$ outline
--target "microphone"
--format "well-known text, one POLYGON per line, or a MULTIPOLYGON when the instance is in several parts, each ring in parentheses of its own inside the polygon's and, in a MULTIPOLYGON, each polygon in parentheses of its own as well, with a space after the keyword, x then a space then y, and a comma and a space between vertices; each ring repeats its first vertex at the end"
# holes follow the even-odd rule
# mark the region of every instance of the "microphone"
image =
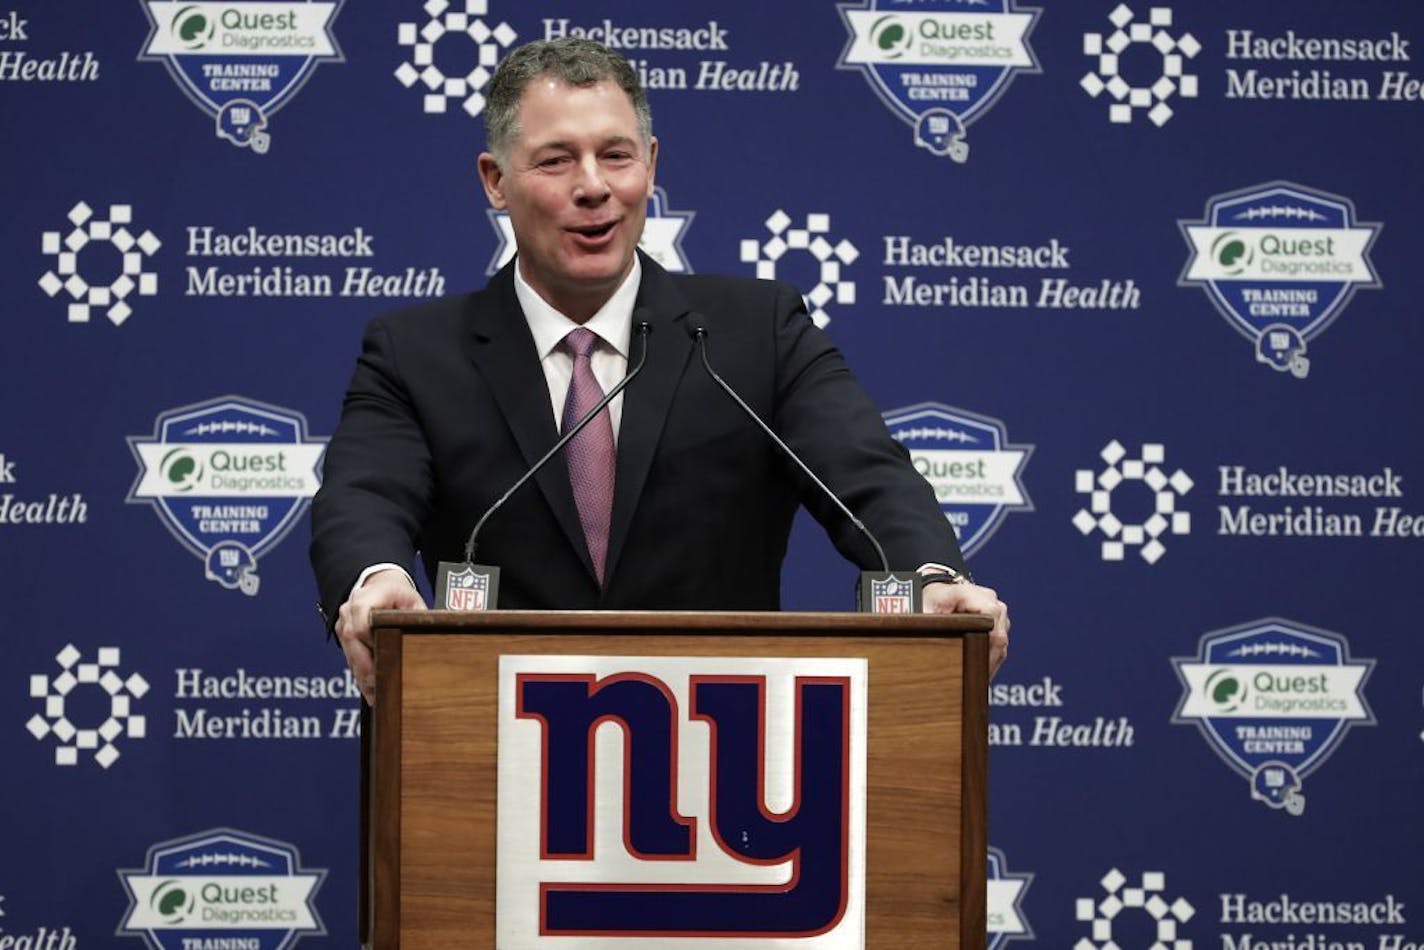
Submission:
POLYGON ((707 345, 708 331, 705 319, 701 314, 692 311, 684 322, 685 330, 698 347, 701 363, 710 377, 731 399, 771 440, 848 520, 853 527, 868 541, 881 565, 881 572, 861 572, 861 580, 857 588, 857 607, 861 612, 882 613, 918 613, 921 606, 922 577, 914 570, 903 578, 891 571, 887 557, 881 545, 870 530, 774 431, 757 414, 713 368, 708 357, 707 345))
POLYGON ((437 609, 468 610, 487 610, 496 608, 499 567, 475 564, 478 535, 488 520, 522 487, 531 479, 616 398, 644 368, 648 352, 648 340, 653 328, 650 321, 651 311, 642 306, 633 311, 633 329, 641 341, 638 362, 604 397, 561 436, 550 449, 485 510, 471 531, 464 550, 465 560, 461 564, 439 561, 435 595, 437 609))

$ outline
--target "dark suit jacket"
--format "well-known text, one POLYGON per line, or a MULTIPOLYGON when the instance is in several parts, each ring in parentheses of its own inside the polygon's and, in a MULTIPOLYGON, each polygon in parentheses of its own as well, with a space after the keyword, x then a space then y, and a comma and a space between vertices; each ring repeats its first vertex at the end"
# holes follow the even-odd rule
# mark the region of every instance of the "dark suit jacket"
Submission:
MULTIPOLYGON (((637 304, 652 312, 646 368, 624 392, 605 589, 600 590, 592 571, 563 459, 556 458, 485 525, 476 560, 501 567, 500 607, 567 609, 777 609, 781 566, 798 502, 814 513, 845 557, 866 569, 880 569, 868 544, 707 377, 683 324, 690 310, 704 315, 712 365, 878 536, 896 570, 934 561, 963 569, 955 538, 936 501, 829 340, 809 319, 799 294, 782 283, 701 276, 673 277, 645 256, 637 304)), ((323 484, 314 501, 312 553, 324 614, 333 619, 361 570, 382 561, 410 565, 418 549, 430 574, 439 560, 462 561, 465 539, 478 516, 558 438, 545 378, 514 290, 512 263, 479 292, 434 301, 378 318, 369 325, 339 424, 326 453, 323 484)), ((634 333, 629 365, 637 361, 639 344, 634 333)))

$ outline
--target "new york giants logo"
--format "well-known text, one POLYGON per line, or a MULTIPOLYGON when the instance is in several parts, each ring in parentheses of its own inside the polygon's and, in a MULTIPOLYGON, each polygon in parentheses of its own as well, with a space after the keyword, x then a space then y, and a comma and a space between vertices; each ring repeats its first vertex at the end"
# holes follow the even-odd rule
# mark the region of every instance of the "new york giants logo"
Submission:
POLYGON ((864 926, 865 660, 545 657, 501 657, 499 757, 498 943, 507 950, 567 945, 567 937, 600 937, 599 947, 660 947, 708 944, 707 938, 797 938, 807 948, 860 948, 864 926))

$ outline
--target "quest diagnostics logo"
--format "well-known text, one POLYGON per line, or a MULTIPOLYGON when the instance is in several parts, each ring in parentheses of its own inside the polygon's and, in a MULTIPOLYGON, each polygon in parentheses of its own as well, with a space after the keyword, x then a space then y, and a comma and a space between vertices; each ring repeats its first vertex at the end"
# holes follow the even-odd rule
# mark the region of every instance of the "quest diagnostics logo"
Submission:
POLYGON ((1041 11, 1016 6, 1014 0, 919 0, 912 11, 905 9, 902 0, 864 0, 860 3, 838 3, 841 17, 850 35, 836 68, 861 71, 882 103, 913 128, 915 145, 962 164, 970 155, 965 129, 993 106, 1017 73, 1041 71, 1027 39, 1041 11))
POLYGON ((201 6, 194 4, 186 4, 179 9, 170 22, 169 29, 179 45, 186 51, 194 51, 206 48, 216 37, 217 23, 201 6))
POLYGON ((1203 287, 1222 317, 1255 345, 1256 361, 1301 379, 1308 375, 1307 345, 1341 315, 1357 289, 1381 287, 1368 254, 1383 225, 1357 221, 1354 204, 1347 198, 1288 182, 1275 182, 1212 197, 1201 220, 1178 222, 1191 253, 1178 285, 1203 287))
POLYGON ((302 868, 299 851, 290 844, 229 829, 219 829, 151 846, 143 868, 117 871, 131 904, 117 934, 142 938, 154 950, 182 950, 194 946, 240 946, 257 950, 276 950, 292 946, 305 935, 324 936, 326 932, 313 903, 327 870, 302 868))
POLYGON ((1301 782, 1333 753, 1352 724, 1375 724, 1361 691, 1375 660, 1350 659, 1348 643, 1343 636, 1287 620, 1271 618, 1203 635, 1196 657, 1177 657, 1172 660, 1185 691, 1172 722, 1197 725, 1220 758, 1249 781, 1253 799, 1296 816, 1306 809, 1301 782))
POLYGON ((160 413, 152 436, 130 436, 129 443, 140 469, 127 501, 150 504, 176 539, 205 562, 205 577, 250 596, 258 593, 257 559, 279 543, 302 515, 321 482, 317 471, 327 439, 308 437, 306 417, 296 412, 239 397, 225 397, 160 413))
POLYGON ((140 0, 152 28, 138 59, 163 62, 184 93, 215 121, 216 137, 263 155, 272 143, 267 127, 270 118, 300 91, 320 62, 344 61, 330 28, 343 0, 246 0, 242 2, 140 0))
POLYGON ((1010 443, 1003 421, 938 403, 929 402, 886 412, 884 418, 891 435, 909 451, 913 465, 933 488, 941 509, 954 529, 965 557, 980 549, 998 529, 1009 511, 1034 511, 1022 481, 1022 472, 1035 446, 1010 443))

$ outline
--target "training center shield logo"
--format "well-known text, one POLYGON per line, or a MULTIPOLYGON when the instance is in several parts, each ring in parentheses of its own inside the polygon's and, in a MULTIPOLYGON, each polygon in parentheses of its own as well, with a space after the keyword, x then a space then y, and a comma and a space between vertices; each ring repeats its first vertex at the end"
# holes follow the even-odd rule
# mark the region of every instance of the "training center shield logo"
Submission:
POLYGON ((301 516, 320 485, 318 469, 327 439, 308 437, 306 419, 301 413, 232 395, 160 413, 152 436, 130 436, 128 441, 139 465, 139 474, 126 501, 151 504, 172 535, 204 562, 206 577, 229 589, 237 589, 250 596, 258 592, 257 560, 282 540, 301 516))
POLYGON ((1179 657, 1172 660, 1185 692, 1172 721, 1177 724, 1195 723, 1222 759, 1250 782, 1252 798, 1293 815, 1301 815, 1306 807, 1301 782, 1336 751, 1350 725, 1376 723, 1362 693, 1363 684, 1374 664, 1374 659, 1352 659, 1344 636, 1284 619, 1269 618, 1203 635, 1197 657, 1179 657))
POLYGON ((1255 343, 1257 361, 1301 379, 1308 375, 1307 343, 1324 331, 1343 311, 1358 288, 1382 287, 1368 255, 1382 225, 1357 221, 1353 203, 1347 198, 1281 180, 1213 197, 1208 202, 1203 220, 1178 222, 1192 252, 1178 285, 1203 287, 1221 315, 1239 332, 1255 343))
POLYGON ((861 70, 883 104, 914 128, 914 144, 961 164, 970 154, 965 130, 994 104, 1019 72, 1041 72, 1028 38, 1041 11, 1035 8, 1018 8, 1013 0, 922 0, 908 10, 902 0, 867 0, 837 5, 850 36, 836 68, 861 70))
POLYGON ((956 532, 962 552, 967 557, 982 547, 997 530, 1009 511, 1034 511, 1021 479, 1022 471, 1035 446, 1009 443, 1005 424, 1000 420, 932 401, 886 412, 884 418, 892 436, 909 450, 914 467, 931 483, 940 506, 956 532))
POLYGON ((305 935, 322 936, 327 933, 314 904, 314 895, 326 876, 327 870, 302 868, 299 852, 293 845, 230 829, 218 829, 154 845, 149 849, 144 868, 117 871, 131 903, 117 935, 142 937, 153 950, 183 950, 190 947, 237 946, 276 950, 291 947, 305 935))
POLYGON ((152 28, 139 60, 162 61, 185 94, 215 121, 216 137, 263 155, 272 143, 266 127, 271 117, 298 93, 321 62, 344 61, 330 27, 344 0, 247 0, 231 3, 208 0, 140 0, 152 28))

